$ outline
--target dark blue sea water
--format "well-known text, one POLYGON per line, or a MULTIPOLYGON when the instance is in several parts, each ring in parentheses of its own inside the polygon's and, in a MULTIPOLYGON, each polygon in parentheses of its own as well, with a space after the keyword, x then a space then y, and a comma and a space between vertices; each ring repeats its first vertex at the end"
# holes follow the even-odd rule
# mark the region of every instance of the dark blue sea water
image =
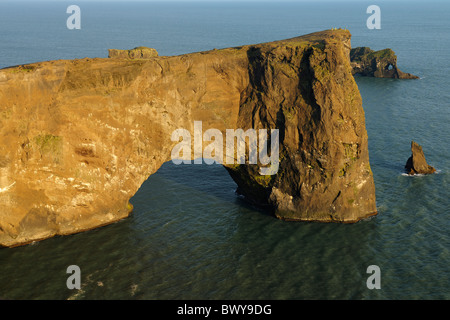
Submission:
POLYGON ((446 1, 352 1, 186 2, 0 1, 0 67, 46 60, 92 57, 106 57, 108 48, 132 48, 140 45, 156 48, 161 55, 172 55, 283 39, 335 27, 347 28, 352 32, 352 46, 368 46, 374 49, 392 48, 397 53, 400 70, 421 76, 420 80, 356 78, 363 99, 369 142, 370 163, 374 174, 379 215, 352 225, 284 222, 251 207, 234 193, 236 186, 221 166, 166 164, 147 180, 131 201, 136 209, 130 217, 112 225, 71 236, 53 238, 23 247, 0 250, 0 297, 10 299, 450 299, 450 242, 449 201, 450 83, 450 3, 446 1), (410 154, 411 139, 423 146, 428 163, 438 169, 438 174, 412 177, 403 175, 403 167, 410 154), (66 267, 76 264, 81 268, 82 284, 80 291, 66 288, 66 267), (381 9, 381 30, 369 30, 366 26, 367 6, 377 3, 381 9), (68 30, 66 9, 72 3, 81 7, 81 30, 68 30), (368 265, 379 265, 381 272, 381 289, 367 289, 368 265))

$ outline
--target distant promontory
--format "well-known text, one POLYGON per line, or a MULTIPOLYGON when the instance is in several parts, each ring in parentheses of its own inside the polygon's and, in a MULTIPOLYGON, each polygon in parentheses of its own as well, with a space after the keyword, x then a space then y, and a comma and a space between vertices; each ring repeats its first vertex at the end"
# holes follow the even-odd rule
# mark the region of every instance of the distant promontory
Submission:
POLYGON ((351 49, 350 57, 353 74, 359 74, 364 76, 368 76, 380 78, 414 79, 420 78, 409 73, 402 72, 397 66, 397 57, 393 50, 388 48, 383 50, 375 51, 367 47, 359 47, 351 49))

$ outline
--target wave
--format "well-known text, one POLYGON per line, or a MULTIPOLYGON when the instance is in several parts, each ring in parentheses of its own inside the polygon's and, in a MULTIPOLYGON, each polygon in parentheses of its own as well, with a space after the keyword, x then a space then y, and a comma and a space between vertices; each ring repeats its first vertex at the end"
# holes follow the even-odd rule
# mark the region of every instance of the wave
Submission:
POLYGON ((430 174, 417 174, 411 175, 407 173, 404 172, 400 173, 402 176, 413 177, 422 177, 431 175, 435 174, 439 174, 443 171, 441 170, 436 169, 436 171, 434 173, 430 174))

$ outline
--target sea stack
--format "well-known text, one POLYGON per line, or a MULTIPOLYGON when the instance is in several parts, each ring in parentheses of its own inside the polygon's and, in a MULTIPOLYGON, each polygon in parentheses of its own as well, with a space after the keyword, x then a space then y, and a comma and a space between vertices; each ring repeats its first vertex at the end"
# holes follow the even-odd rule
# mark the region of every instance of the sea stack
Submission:
POLYGON ((411 150, 412 154, 407 161, 405 168, 408 174, 412 175, 417 174, 432 174, 437 170, 431 166, 427 164, 423 151, 422 147, 413 140, 411 143, 411 150))

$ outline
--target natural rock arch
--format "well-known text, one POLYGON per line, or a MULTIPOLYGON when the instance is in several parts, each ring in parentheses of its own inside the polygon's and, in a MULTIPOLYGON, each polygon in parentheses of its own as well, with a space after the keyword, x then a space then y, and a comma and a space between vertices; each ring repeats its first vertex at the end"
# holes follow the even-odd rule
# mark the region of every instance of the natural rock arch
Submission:
POLYGON ((357 47, 350 50, 350 57, 353 74, 359 74, 365 76, 369 76, 381 78, 413 79, 418 79, 418 77, 409 73, 402 72, 397 66, 397 57, 393 50, 388 48, 383 50, 375 51, 367 47, 357 47))
POLYGON ((374 184, 369 161, 364 115, 360 94, 353 78, 349 59, 350 33, 345 30, 331 30, 282 41, 175 56, 144 59, 86 59, 66 61, 58 60, 0 70, 0 184, 0 246, 14 246, 58 235, 69 234, 105 225, 126 217, 131 209, 128 201, 146 179, 168 160, 176 143, 170 139, 174 129, 185 128, 193 134, 194 121, 202 121, 204 131, 211 128, 217 129, 225 135, 227 129, 280 129, 280 160, 278 174, 261 177, 258 165, 228 165, 227 170, 249 201, 269 206, 279 218, 289 220, 336 222, 355 222, 376 213, 374 184))

